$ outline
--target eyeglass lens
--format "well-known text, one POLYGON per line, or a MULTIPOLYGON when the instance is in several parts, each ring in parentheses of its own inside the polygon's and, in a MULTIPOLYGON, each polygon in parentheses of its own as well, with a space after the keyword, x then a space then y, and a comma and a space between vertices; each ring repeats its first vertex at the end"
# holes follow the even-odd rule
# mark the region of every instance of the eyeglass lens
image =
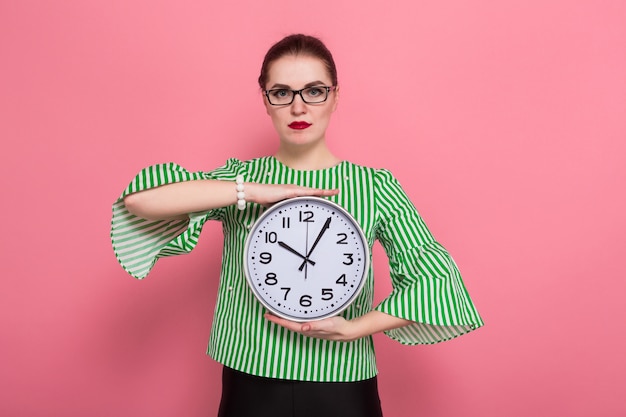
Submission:
POLYGON ((326 101, 330 87, 322 86, 314 86, 298 91, 286 89, 275 89, 267 91, 267 97, 271 104, 280 105, 284 105, 291 104, 295 98, 295 94, 300 94, 304 102, 311 104, 320 103, 326 101))

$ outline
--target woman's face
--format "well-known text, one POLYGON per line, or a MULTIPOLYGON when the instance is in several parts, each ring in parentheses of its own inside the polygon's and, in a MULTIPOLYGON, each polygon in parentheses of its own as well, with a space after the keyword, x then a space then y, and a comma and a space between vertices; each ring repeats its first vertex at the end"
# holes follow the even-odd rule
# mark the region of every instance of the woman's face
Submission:
MULTIPOLYGON (((271 119, 283 145, 313 145, 324 141, 327 128, 332 114, 336 108, 338 100, 337 90, 331 90, 326 101, 318 104, 310 104, 304 103, 300 95, 295 95, 293 102, 288 105, 279 106, 271 105, 264 94, 264 101, 267 112, 271 119)), ((313 86, 332 86, 332 82, 324 63, 320 59, 309 56, 300 56, 286 55, 275 61, 269 66, 268 79, 265 90, 275 89, 298 90, 313 86)))

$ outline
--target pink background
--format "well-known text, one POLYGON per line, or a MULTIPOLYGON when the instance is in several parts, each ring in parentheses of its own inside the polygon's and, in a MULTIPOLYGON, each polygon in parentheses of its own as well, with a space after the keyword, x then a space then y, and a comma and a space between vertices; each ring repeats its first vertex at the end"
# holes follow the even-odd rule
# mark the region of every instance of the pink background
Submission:
MULTIPOLYGON (((339 69, 342 99, 327 138, 338 155, 358 163, 390 169, 399 178, 437 238, 451 251, 487 324, 482 330, 437 346, 405 347, 377 335, 382 401, 388 417, 417 416, 515 417, 528 416, 625 416, 626 352, 624 297, 626 137, 626 4, 622 1, 386 1, 221 1, 53 1, 1 0, 0 5, 0 133, 2 140, 1 185, 3 227, 0 304, 0 416, 209 416, 215 413, 220 393, 219 366, 204 355, 214 305, 221 250, 220 224, 207 225, 198 248, 190 255, 161 261, 145 282, 129 278, 116 263, 109 241, 110 206, 134 174, 145 165, 173 160, 192 170, 211 170, 233 155, 242 159, 272 153, 277 143, 255 82, 265 49, 284 35, 300 31, 320 36, 334 52, 339 69)), ((379 300, 389 288, 384 252, 376 248, 379 300)))

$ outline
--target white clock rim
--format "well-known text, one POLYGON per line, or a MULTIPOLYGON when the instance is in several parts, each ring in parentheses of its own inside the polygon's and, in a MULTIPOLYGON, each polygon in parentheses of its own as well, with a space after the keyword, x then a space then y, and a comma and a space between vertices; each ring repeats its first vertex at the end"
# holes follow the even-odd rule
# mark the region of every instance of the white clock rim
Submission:
POLYGON ((324 198, 313 196, 301 196, 283 200, 266 209, 253 224, 249 231, 245 242, 243 262, 246 281, 249 287, 253 292, 257 301, 258 301, 268 310, 275 315, 288 320, 301 323, 322 320, 328 318, 337 316, 347 309, 356 299, 363 289, 368 278, 371 253, 368 241, 359 223, 345 208, 334 202, 324 198), (330 313, 323 314, 312 319, 296 317, 278 311, 266 302, 255 287, 251 277, 248 265, 248 257, 249 247, 255 232, 262 221, 281 207, 302 200, 309 200, 316 201, 331 206, 344 214, 355 226, 364 245, 365 254, 364 261, 363 275, 356 290, 350 298, 345 302, 341 308, 330 313))

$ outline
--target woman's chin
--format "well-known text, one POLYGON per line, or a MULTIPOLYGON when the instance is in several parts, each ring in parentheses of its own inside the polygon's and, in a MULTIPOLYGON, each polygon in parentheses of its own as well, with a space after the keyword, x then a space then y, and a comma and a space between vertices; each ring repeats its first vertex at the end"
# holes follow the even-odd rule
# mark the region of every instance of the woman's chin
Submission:
POLYGON ((280 140, 285 146, 308 147, 313 147, 318 144, 323 142, 323 138, 316 138, 304 133, 298 132, 294 134, 290 134, 280 140))

